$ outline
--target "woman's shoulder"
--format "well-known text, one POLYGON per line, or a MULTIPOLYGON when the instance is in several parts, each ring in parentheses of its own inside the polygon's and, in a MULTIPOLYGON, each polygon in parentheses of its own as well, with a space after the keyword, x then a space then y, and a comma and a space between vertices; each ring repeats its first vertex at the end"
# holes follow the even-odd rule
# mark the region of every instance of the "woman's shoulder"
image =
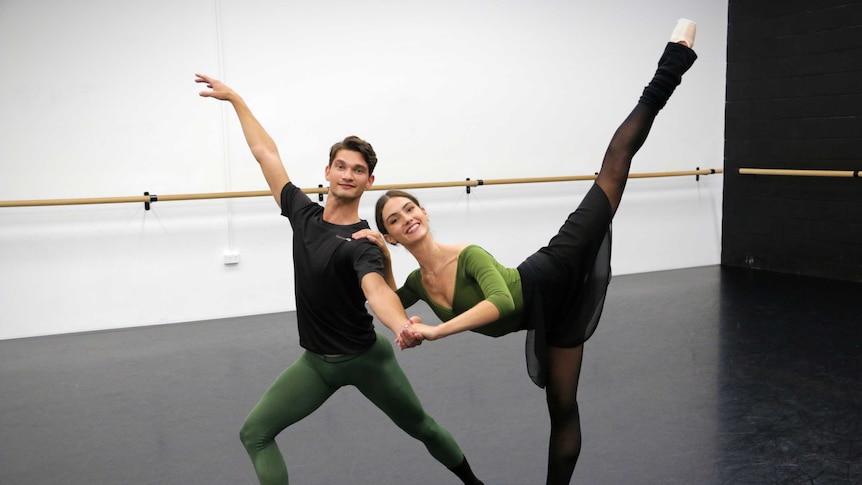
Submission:
POLYGON ((482 247, 476 244, 464 244, 461 248, 459 253, 469 255, 478 255, 489 256, 493 257, 489 252, 482 247))
POLYGON ((459 263, 473 266, 478 265, 482 266, 489 265, 494 265, 498 264, 495 257, 481 246, 474 244, 466 244, 461 250, 459 254, 459 263))
POLYGON ((468 243, 462 243, 454 245, 453 246, 458 254, 465 254, 479 252, 484 253, 488 253, 483 248, 476 244, 468 243))

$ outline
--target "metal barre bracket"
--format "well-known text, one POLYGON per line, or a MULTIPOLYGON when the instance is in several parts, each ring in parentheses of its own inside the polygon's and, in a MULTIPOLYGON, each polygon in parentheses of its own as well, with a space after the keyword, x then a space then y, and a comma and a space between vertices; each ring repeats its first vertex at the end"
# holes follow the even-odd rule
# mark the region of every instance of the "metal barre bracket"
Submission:
MULTIPOLYGON (((465 184, 466 192, 469 195, 471 192, 471 185, 470 187, 469 183, 471 181, 471 178, 466 178, 467 183, 469 184, 465 184)), ((476 182, 476 186, 480 186, 484 185, 484 180, 482 179, 477 179, 476 182)))
MULTIPOLYGON (((318 194, 318 198, 319 202, 323 202, 324 199, 323 192, 319 192, 318 194)), ((319 184, 318 187, 318 188, 322 189, 324 187, 323 184, 319 184)))
MULTIPOLYGON (((712 168, 713 169, 709 169, 709 174, 716 174, 716 169, 712 168)), ((695 174, 696 180, 698 183, 700 179, 700 173, 695 174)), ((699 172, 701 170, 700 167, 696 167, 696 171, 698 171, 699 172)))
POLYGON ((149 197, 149 201, 145 201, 144 204, 145 210, 148 211, 150 210, 150 204, 158 201, 158 196, 154 194, 152 196, 148 191, 143 193, 143 195, 149 197))

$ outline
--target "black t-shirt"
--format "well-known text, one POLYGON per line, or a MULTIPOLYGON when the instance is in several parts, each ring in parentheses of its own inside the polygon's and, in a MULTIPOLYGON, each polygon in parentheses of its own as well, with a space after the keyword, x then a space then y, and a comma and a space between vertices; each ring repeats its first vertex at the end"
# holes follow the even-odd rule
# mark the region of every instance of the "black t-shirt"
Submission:
POLYGON ((353 225, 334 225, 323 220, 323 207, 315 203, 295 185, 289 183, 281 190, 282 214, 290 220, 293 230, 293 252, 298 325, 301 346, 313 352, 327 354, 356 354, 369 349, 376 340, 373 319, 365 307, 365 297, 360 284, 362 277, 371 272, 383 273, 382 253, 375 244, 367 240, 352 240, 351 233, 370 227, 365 219, 353 225))

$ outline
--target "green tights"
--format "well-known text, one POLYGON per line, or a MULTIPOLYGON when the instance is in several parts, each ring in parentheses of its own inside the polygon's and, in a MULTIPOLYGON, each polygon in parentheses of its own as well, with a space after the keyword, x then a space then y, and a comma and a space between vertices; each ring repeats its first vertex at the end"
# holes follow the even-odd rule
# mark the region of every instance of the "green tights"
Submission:
POLYGON ((448 431, 438 424, 426 413, 396 359, 391 345, 386 338, 378 334, 376 343, 368 350, 361 354, 329 358, 307 351, 277 378, 248 416, 240 431, 240 437, 250 457, 261 484, 288 484, 288 472, 283 458, 274 439, 281 431, 312 413, 342 386, 353 385, 397 425, 411 436, 421 441, 437 461, 450 468, 455 467, 464 461, 463 453, 448 431))

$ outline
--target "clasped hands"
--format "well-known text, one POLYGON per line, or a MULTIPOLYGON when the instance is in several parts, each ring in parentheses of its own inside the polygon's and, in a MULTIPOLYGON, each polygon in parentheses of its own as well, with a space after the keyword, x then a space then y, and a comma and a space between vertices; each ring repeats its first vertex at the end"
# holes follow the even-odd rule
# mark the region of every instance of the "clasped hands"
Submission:
POLYGON ((395 341, 401 350, 418 346, 425 340, 425 336, 421 333, 415 330, 414 325, 421 324, 421 318, 417 316, 412 316, 403 326, 395 341))

